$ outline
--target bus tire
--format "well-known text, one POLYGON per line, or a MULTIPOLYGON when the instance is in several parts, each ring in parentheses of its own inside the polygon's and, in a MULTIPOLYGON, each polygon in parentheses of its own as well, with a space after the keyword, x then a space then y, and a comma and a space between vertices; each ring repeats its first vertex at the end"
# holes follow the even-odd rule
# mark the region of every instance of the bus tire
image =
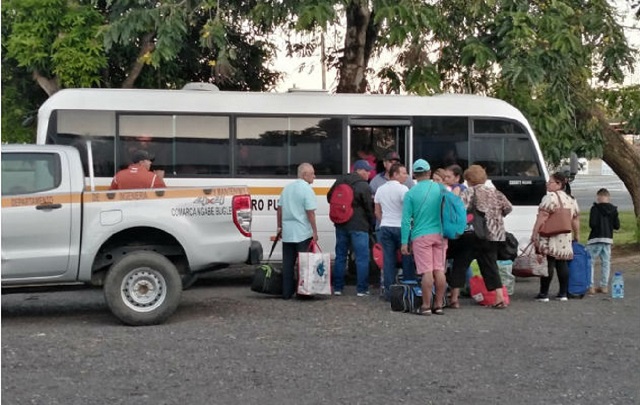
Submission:
POLYGON ((128 254, 112 265, 107 274, 104 285, 104 293, 107 304, 114 315, 125 324, 133 326, 153 325, 162 323, 174 313, 179 303, 183 285, 179 272, 172 262, 159 253, 147 251, 141 251, 128 254))

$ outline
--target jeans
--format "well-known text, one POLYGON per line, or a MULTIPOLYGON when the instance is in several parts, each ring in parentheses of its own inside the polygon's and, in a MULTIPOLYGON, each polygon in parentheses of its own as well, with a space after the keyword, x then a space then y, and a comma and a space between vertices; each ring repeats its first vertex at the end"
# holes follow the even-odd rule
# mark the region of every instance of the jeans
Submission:
POLYGON ((343 291, 345 283, 345 274, 347 263, 347 257, 350 244, 355 255, 355 260, 357 275, 357 293, 364 293, 368 291, 369 287, 369 263, 370 259, 369 238, 368 232, 360 231, 348 231, 336 226, 336 235, 335 262, 333 274, 333 287, 334 291, 343 291))
POLYGON ((283 267, 282 271, 283 279, 283 299, 290 299, 296 291, 297 287, 295 283, 295 268, 299 252, 308 252, 312 238, 310 238, 304 241, 295 243, 283 242, 282 245, 282 253, 283 267))
MULTIPOLYGON (((397 252, 401 246, 401 227, 381 227, 379 233, 380 243, 383 249, 383 283, 385 294, 385 298, 389 300, 390 287, 395 281, 397 273, 397 252)), ((411 255, 402 255, 403 280, 408 281, 415 280, 415 268, 411 255)))
POLYGON ((590 287, 594 287, 595 260, 600 257, 601 262, 601 278, 599 287, 606 288, 609 282, 611 251, 611 244, 605 243, 594 243, 586 245, 586 249, 591 257, 591 278, 590 287))

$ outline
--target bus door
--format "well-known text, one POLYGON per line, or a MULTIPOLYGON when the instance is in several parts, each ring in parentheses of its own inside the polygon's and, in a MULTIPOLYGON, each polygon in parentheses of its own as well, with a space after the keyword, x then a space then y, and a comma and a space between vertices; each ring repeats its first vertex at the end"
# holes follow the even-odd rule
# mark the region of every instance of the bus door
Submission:
POLYGON ((347 154, 348 172, 352 172, 352 167, 355 161, 362 159, 369 161, 376 170, 371 175, 370 179, 377 173, 384 171, 383 160, 385 155, 390 152, 396 152, 400 155, 401 162, 410 167, 412 138, 411 124, 410 120, 356 119, 349 120, 349 132, 347 154))

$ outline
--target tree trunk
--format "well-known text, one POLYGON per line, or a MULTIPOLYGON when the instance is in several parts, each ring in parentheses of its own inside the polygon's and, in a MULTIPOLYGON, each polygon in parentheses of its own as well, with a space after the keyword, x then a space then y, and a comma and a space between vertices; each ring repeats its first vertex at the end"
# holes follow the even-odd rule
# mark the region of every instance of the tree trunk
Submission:
POLYGON ((603 116, 599 116, 600 120, 604 127, 604 145, 603 160, 612 169, 625 185, 631 196, 634 207, 634 212, 636 219, 636 241, 640 243, 640 154, 628 143, 623 138, 619 133, 612 129, 603 116))
POLYGON ((367 85, 366 72, 369 60, 377 35, 377 28, 373 22, 373 11, 369 10, 367 1, 353 0, 347 7, 346 13, 347 25, 345 39, 344 53, 341 59, 339 74, 339 81, 337 89, 337 93, 364 93, 367 89, 367 85))
POLYGON ((50 96, 57 92, 60 88, 57 78, 51 79, 43 76, 38 70, 34 70, 32 76, 33 78, 46 93, 50 96))
POLYGON ((145 64, 144 57, 148 52, 152 52, 155 48, 155 44, 153 40, 155 33, 148 33, 144 35, 139 53, 125 80, 122 85, 122 88, 132 88, 137 78, 140 74, 145 64))

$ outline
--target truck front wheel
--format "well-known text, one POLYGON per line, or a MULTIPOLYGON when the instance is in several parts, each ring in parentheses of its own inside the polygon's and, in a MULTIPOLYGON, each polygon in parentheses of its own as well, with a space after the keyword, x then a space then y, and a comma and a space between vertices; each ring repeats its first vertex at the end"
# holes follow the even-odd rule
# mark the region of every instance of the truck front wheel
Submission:
POLYGON ((108 271, 104 284, 104 293, 107 304, 114 315, 124 323, 128 325, 137 326, 159 324, 171 316, 178 306, 182 289, 182 282, 179 272, 172 262, 162 255, 154 252, 147 251, 131 252, 114 264, 108 271))

